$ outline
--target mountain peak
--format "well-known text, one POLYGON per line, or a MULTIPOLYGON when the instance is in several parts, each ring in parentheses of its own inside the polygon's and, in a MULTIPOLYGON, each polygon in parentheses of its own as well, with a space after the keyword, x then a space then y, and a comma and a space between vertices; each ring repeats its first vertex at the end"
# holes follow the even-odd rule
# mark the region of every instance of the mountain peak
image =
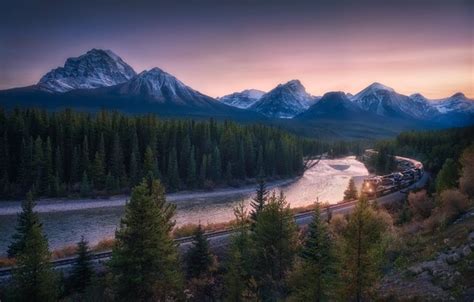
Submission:
POLYGON ((371 84, 365 89, 378 90, 384 90, 392 92, 394 92, 394 89, 385 85, 382 84, 378 82, 375 82, 371 84))
POLYGON ((260 99, 266 92, 255 89, 247 89, 240 92, 237 92, 218 98, 221 102, 227 105, 243 109, 247 109, 260 99))
POLYGON ((117 55, 110 50, 94 49, 88 51, 84 54, 78 57, 68 58, 63 66, 52 70, 43 76, 38 83, 40 89, 51 92, 57 92, 61 93, 76 89, 91 89, 103 87, 113 86, 127 81, 136 75, 135 71, 117 55))
POLYGON ((281 84, 262 96, 257 102, 250 107, 251 109, 269 117, 284 118, 291 118, 307 109, 313 101, 313 97, 307 93, 304 87, 299 80, 292 80, 286 83, 281 84))
POLYGON ((458 92, 454 94, 450 97, 453 98, 458 98, 467 99, 467 98, 464 93, 460 92, 458 92))

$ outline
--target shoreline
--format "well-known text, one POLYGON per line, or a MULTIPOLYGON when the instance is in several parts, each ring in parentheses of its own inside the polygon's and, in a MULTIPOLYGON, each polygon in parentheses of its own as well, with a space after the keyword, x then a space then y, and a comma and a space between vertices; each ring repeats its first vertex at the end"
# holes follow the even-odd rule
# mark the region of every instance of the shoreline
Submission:
MULTIPOLYGON (((129 199, 131 195, 112 195, 107 197, 93 198, 44 198, 36 200, 36 204, 35 211, 40 213, 65 212, 79 210, 114 207, 122 207, 129 199)), ((226 187, 218 188, 212 191, 198 190, 189 191, 189 190, 170 193, 166 193, 166 200, 171 203, 178 204, 197 198, 210 198, 223 197, 240 194, 252 194, 255 190, 256 183, 246 185, 239 187, 226 187)), ((4 216, 15 215, 21 211, 21 200, 0 201, 0 216, 4 216)), ((298 180, 302 176, 295 176, 295 177, 271 181, 267 183, 267 189, 273 189, 276 187, 285 187, 298 180)))

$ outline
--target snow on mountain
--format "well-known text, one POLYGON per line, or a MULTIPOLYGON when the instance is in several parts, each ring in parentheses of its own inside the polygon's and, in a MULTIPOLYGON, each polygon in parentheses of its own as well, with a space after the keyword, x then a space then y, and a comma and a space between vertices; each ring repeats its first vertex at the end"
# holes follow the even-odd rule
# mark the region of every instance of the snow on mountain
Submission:
POLYGON ((255 103, 249 107, 249 109, 260 113, 268 117, 277 118, 291 118, 307 109, 314 101, 314 97, 307 93, 304 87, 299 80, 293 80, 283 84, 281 84, 269 92, 265 94, 255 103))
POLYGON ((438 114, 437 110, 431 106, 427 100, 419 96, 409 97, 398 93, 393 89, 379 83, 374 83, 350 98, 350 99, 362 109, 376 114, 380 116, 408 118, 426 120, 433 118, 434 115, 438 114))
POLYGON ((468 98, 462 93, 457 93, 452 96, 444 99, 432 100, 433 107, 437 109, 440 113, 444 114, 449 113, 467 113, 474 114, 474 100, 468 98))
POLYGON ((61 93, 76 89, 92 89, 111 86, 126 82, 136 75, 135 71, 118 56, 110 50, 93 49, 80 56, 67 59, 63 67, 59 67, 50 71, 41 78, 37 85, 42 90, 61 93))
POLYGON ((197 91, 186 85, 170 74, 158 68, 154 68, 150 70, 142 72, 127 82, 117 87, 119 93, 123 95, 143 97, 157 103, 171 103, 175 105, 188 106, 210 106, 214 105, 221 106, 226 106, 221 104, 216 100, 197 91))
POLYGON ((218 98, 218 100, 227 105, 243 109, 247 109, 259 100, 266 92, 254 89, 248 89, 240 92, 237 92, 218 98))

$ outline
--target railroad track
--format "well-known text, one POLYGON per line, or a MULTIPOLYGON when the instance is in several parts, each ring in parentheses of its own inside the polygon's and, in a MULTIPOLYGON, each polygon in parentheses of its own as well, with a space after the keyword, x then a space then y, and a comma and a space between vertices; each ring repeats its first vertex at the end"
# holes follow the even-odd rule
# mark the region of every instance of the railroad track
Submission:
MULTIPOLYGON (((427 180, 428 176, 426 172, 424 172, 421 178, 415 183, 407 187, 400 190, 378 198, 373 199, 370 201, 379 201, 382 203, 392 202, 396 200, 400 200, 400 196, 388 198, 397 194, 405 195, 408 191, 418 187, 424 186, 427 180)), ((329 210, 333 213, 342 213, 350 211, 354 207, 357 202, 357 200, 348 201, 342 202, 328 206, 329 210)), ((233 233, 233 229, 225 229, 223 230, 215 231, 206 233, 205 236, 209 241, 223 237, 228 237, 233 233)), ((68 258, 60 259, 51 261, 53 267, 57 269, 63 267, 73 265, 76 261, 77 257, 70 257, 68 258)), ((92 260, 100 262, 107 260, 112 256, 112 250, 96 253, 92 255, 92 260)), ((297 223, 309 220, 313 215, 313 210, 307 211, 295 214, 294 218, 297 223)), ((192 242, 193 236, 188 236, 175 239, 175 242, 180 245, 184 245, 192 242)), ((13 268, 11 267, 0 269, 0 277, 3 278, 8 277, 12 274, 13 268)), ((327 208, 323 209, 322 214, 325 217, 327 208)))

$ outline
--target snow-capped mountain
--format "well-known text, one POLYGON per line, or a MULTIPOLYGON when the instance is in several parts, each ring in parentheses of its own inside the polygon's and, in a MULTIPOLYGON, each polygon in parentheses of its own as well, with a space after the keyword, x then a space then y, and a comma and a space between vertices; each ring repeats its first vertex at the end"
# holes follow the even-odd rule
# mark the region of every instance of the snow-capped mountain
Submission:
POLYGON ((111 86, 126 82, 136 75, 135 71, 118 56, 109 50, 93 49, 78 57, 67 59, 63 67, 59 67, 50 71, 41 78, 37 85, 41 89, 45 91, 62 93, 77 89, 92 89, 111 86))
POLYGON ((240 92, 237 92, 218 98, 219 101, 230 106, 231 106, 243 109, 247 109, 258 101, 266 92, 254 89, 248 89, 240 92))
POLYGON ((432 100, 432 104, 439 112, 443 114, 456 112, 457 113, 463 112, 466 113, 474 113, 474 101, 469 99, 462 93, 457 93, 452 96, 444 99, 432 100))
POLYGON ((140 96, 158 103, 173 103, 177 105, 189 105, 208 104, 209 102, 218 103, 216 100, 201 93, 187 86, 175 77, 159 68, 154 68, 150 70, 142 72, 127 82, 120 85, 116 88, 122 95, 136 96, 140 96))
POLYGON ((350 98, 350 99, 362 109, 376 114, 380 116, 426 120, 433 118, 433 116, 438 114, 437 110, 431 106, 426 99, 415 96, 412 98, 398 93, 393 89, 379 83, 374 83, 350 98))
POLYGON ((293 80, 284 84, 280 84, 275 88, 262 96, 256 103, 249 107, 249 109, 260 113, 266 116, 274 118, 291 118, 307 109, 314 100, 314 97, 307 93, 304 87, 299 80, 293 80))

